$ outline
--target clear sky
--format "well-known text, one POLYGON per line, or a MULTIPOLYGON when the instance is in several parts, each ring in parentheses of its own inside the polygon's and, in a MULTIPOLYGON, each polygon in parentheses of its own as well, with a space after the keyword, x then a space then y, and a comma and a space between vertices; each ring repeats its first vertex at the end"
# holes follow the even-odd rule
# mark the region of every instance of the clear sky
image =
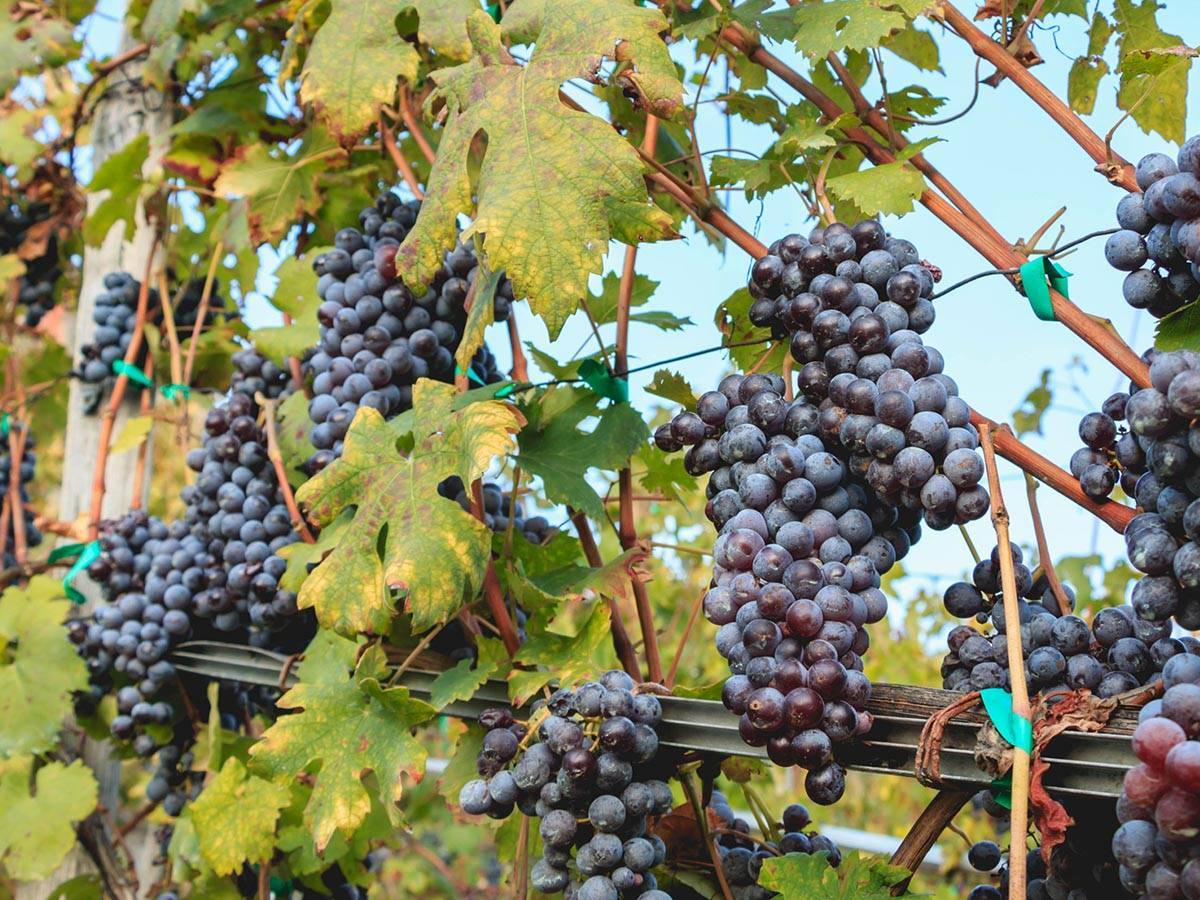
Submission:
MULTIPOLYGON (((1115 224, 1113 210, 1122 193, 1092 171, 1092 163, 1064 132, 1007 80, 995 89, 983 85, 974 110, 955 123, 913 131, 914 138, 937 137, 945 141, 928 149, 926 155, 1008 238, 1027 237, 1059 207, 1064 207, 1065 240, 1115 224)), ((989 278, 961 289, 937 304, 938 320, 925 339, 939 348, 965 400, 994 419, 1007 420, 1046 367, 1054 367, 1055 408, 1044 420, 1045 435, 1025 438, 1031 445, 1063 466, 1078 446, 1077 419, 1123 383, 1117 372, 1062 326, 1036 321, 1023 298, 1002 278, 989 278)), ((723 257, 695 235, 674 242, 644 246, 638 256, 638 270, 662 283, 650 304, 690 318, 697 324, 682 333, 668 334, 633 323, 630 341, 633 366, 719 344, 712 317, 717 304, 745 282, 749 259, 732 246, 723 257)), ((1126 306, 1121 295, 1122 275, 1104 264, 1103 241, 1096 239, 1063 262, 1072 273, 1071 297, 1087 312, 1111 318, 1128 343, 1140 351, 1152 341, 1154 321, 1126 306)), ((956 36, 927 21, 940 45, 944 75, 920 73, 890 55, 886 56, 890 89, 918 80, 949 99, 941 115, 963 109, 972 95, 974 56, 956 36)), ((890 231, 915 242, 923 257, 944 269, 946 285, 991 266, 919 205, 911 215, 886 221, 890 231)), ((1124 553, 1119 538, 1051 490, 1038 492, 1053 554, 1124 553)), ((746 202, 739 192, 729 196, 729 213, 766 243, 792 231, 806 232, 813 226, 795 195, 784 189, 763 202, 746 202)), ((1056 17, 1032 35, 1046 62, 1033 72, 1054 91, 1064 95, 1070 61, 1086 47, 1085 24, 1077 18, 1056 17)), ((958 577, 970 564, 957 530, 927 534, 905 562, 908 571, 944 580, 958 577)), ((770 141, 768 131, 734 121, 729 137, 717 104, 703 104, 699 132, 702 151, 729 146, 761 151, 770 141)), ((1167 0, 1159 24, 1193 46, 1200 44, 1200 23, 1193 0, 1167 0)), ((122 1, 107 0, 89 27, 89 42, 96 55, 108 55, 116 44, 122 1)), ((1033 544, 1021 477, 1016 469, 1002 463, 1016 541, 1033 544)), ((1148 152, 1177 150, 1126 120, 1113 140, 1116 150, 1133 161, 1148 152)), ((713 387, 725 362, 716 354, 675 365, 699 392, 713 387)), ((1110 76, 1102 85, 1091 127, 1103 135, 1120 116, 1115 106, 1116 79, 1110 76)), ((590 330, 579 314, 570 321, 553 349, 568 357, 586 340, 590 330)), ((1200 72, 1194 66, 1189 97, 1189 134, 1200 133, 1200 72)), ((522 305, 517 308, 523 337, 545 347, 546 333, 522 305)), ((660 401, 642 391, 653 372, 633 376, 632 402, 643 410, 660 401)), ((254 325, 273 321, 272 311, 261 298, 251 298, 246 318, 254 325)), ((970 526, 978 546, 990 546, 993 538, 986 520, 970 526)), ((503 365, 507 357, 507 341, 497 329, 491 342, 503 365)), ((806 64, 782 48, 771 48, 801 71, 806 64)), ((800 99, 786 84, 771 85, 790 103, 800 99)), ((725 75, 715 66, 708 83, 720 87, 725 75)), ((878 85, 867 85, 868 97, 878 97, 878 85)), ((1099 0, 1101 11, 1110 12, 1111 1, 1099 0)))

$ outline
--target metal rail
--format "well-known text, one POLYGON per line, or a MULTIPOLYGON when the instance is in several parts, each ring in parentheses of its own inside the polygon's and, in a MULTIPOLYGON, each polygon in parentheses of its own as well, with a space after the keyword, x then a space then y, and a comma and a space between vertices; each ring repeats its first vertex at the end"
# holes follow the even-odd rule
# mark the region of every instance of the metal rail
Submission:
MULTIPOLYGON (((868 708, 875 720, 872 729, 863 739, 839 748, 839 760, 852 770, 913 777, 917 745, 925 719, 960 696, 949 691, 890 684, 875 684, 868 708)), ((1049 743, 1041 758, 1051 765, 1044 784, 1053 793, 1068 796, 1119 798, 1124 773, 1136 763, 1128 740, 1136 724, 1137 708, 1120 707, 1105 728, 1098 732, 1066 731, 1049 743)), ((737 720, 720 702, 662 696, 663 720, 658 729, 661 743, 672 748, 711 754, 766 758, 766 750, 747 746, 738 735, 737 720)), ((172 653, 172 661, 179 671, 211 678, 275 687, 288 688, 297 682, 295 670, 285 672, 287 657, 264 650, 206 640, 183 644, 172 653)), ((941 757, 942 781, 948 785, 982 789, 991 781, 975 764, 974 751, 978 731, 986 718, 980 713, 968 711, 951 722, 944 732, 941 757)), ((510 705, 505 682, 488 681, 470 700, 451 702, 440 714, 470 720, 489 707, 510 705)), ((428 699, 438 672, 413 668, 405 672, 400 681, 417 698, 428 699)))

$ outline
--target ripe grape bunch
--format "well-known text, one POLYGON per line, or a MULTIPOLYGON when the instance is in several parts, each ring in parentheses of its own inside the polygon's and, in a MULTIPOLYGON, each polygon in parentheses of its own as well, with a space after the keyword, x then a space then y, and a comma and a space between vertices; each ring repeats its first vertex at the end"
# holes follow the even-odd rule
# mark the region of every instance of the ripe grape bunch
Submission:
MULTIPOLYGON (((35 525, 33 512, 28 506, 29 499, 26 485, 35 477, 37 462, 34 435, 22 424, 9 419, 8 430, 24 430, 24 444, 19 470, 15 475, 19 485, 18 496, 21 507, 19 511, 10 510, 3 539, 3 550, 2 563, 5 568, 10 568, 18 564, 14 554, 16 522, 13 517, 20 514, 23 525, 26 548, 37 546, 42 542, 42 535, 35 525)), ((14 477, 13 460, 8 433, 0 433, 0 499, 8 500, 14 477)))
POLYGON ((532 867, 530 884, 543 894, 566 892, 577 900, 617 900, 618 896, 662 900, 670 895, 658 890, 652 870, 666 859, 666 844, 648 831, 651 818, 670 813, 674 800, 667 784, 657 778, 663 765, 655 765, 660 743, 655 729, 662 717, 661 703, 653 695, 636 693, 633 680, 622 671, 610 671, 574 690, 558 690, 530 719, 531 735, 508 709, 489 709, 479 716, 487 732, 476 765, 481 778, 465 784, 458 800, 464 812, 503 820, 515 809, 538 819, 544 857, 532 867))
POLYGON ((1112 838, 1112 850, 1120 866, 1120 882, 1133 896, 1153 898, 1200 898, 1200 862, 1196 853, 1196 837, 1200 824, 1200 660, 1191 654, 1174 656, 1165 666, 1162 675, 1165 691, 1162 697, 1143 706, 1131 743, 1139 763, 1126 773, 1117 812, 1121 825, 1112 838))
MULTIPOLYGON (((1138 614, 1142 580, 1133 592, 1134 605, 1105 608, 1097 613, 1090 624, 1074 614, 1061 615, 1045 574, 1034 575, 1024 563, 1020 549, 1011 545, 1018 594, 1019 631, 1027 684, 1038 693, 1056 689, 1088 690, 1105 699, 1156 681, 1169 658, 1200 651, 1200 643, 1189 636, 1173 637, 1169 621, 1152 621, 1138 614)), ((960 692, 996 687, 1011 688, 1007 649, 1009 636, 1001 592, 998 547, 974 568, 971 582, 957 582, 948 587, 942 600, 951 616, 991 623, 995 631, 989 635, 967 626, 956 626, 948 635, 949 652, 942 663, 943 687, 960 692)))
MULTIPOLYGON (((25 308, 25 325, 35 328, 55 304, 55 286, 62 273, 59 266, 57 237, 52 233, 47 237, 44 251, 32 259, 23 260, 24 272, 21 276, 17 303, 25 308)), ((50 206, 42 202, 32 202, 26 205, 6 201, 0 204, 0 256, 21 251, 32 228, 49 218, 50 206)))
POLYGON ((1184 142, 1175 159, 1161 153, 1152 153, 1142 158, 1136 166, 1136 182, 1144 193, 1130 192, 1117 204, 1116 217, 1121 229, 1107 238, 1105 256, 1110 266, 1127 273, 1123 287, 1124 298, 1131 307, 1146 310, 1158 318, 1168 315, 1200 297, 1200 134, 1184 142))
POLYGON ((721 827, 717 845, 722 871, 736 900, 766 900, 780 895, 758 884, 763 863, 772 857, 799 854, 825 853, 829 865, 836 868, 841 863, 841 851, 832 840, 814 830, 805 831, 811 824, 810 814, 802 804, 792 804, 785 808, 778 826, 781 834, 777 842, 766 837, 760 840, 749 838, 750 826, 744 819, 736 817, 723 793, 713 790, 710 807, 721 827))
MULTIPOLYGON (((366 405, 389 418, 412 407, 412 387, 420 377, 453 382, 455 375, 454 355, 462 338, 467 313, 465 305, 480 270, 472 247, 460 243, 446 255, 428 290, 418 298, 396 274, 395 252, 415 222, 420 206, 418 201, 405 202, 389 190, 360 213, 360 229, 344 228, 335 235, 335 248, 313 260, 318 278, 320 341, 305 365, 312 377, 311 440, 317 450, 307 463, 310 473, 318 472, 341 453, 342 443, 357 410, 366 405)), ((507 320, 513 300, 511 283, 503 278, 493 297, 494 320, 507 320)), ((501 379, 490 353, 480 351, 471 367, 475 378, 489 384, 501 379)))
POLYGON ((796 380, 801 393, 819 406, 819 431, 827 446, 845 460, 857 478, 864 479, 882 500, 921 513, 928 526, 939 530, 982 517, 990 500, 980 481, 984 473, 968 405, 959 397, 956 383, 944 373, 944 357, 920 337, 935 321, 931 297, 936 276, 909 241, 888 236, 879 221, 867 220, 850 227, 838 223, 816 230, 806 239, 794 233, 776 242, 751 270, 750 291, 755 300, 749 314, 754 323, 790 337, 791 356, 801 367, 796 380))

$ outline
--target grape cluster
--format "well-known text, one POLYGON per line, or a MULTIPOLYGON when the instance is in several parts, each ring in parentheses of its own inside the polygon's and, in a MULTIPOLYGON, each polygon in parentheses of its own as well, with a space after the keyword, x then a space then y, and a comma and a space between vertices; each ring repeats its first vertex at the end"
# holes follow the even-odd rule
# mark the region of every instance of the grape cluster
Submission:
MULTIPOLYGON (((1057 689, 1085 689, 1107 699, 1156 680, 1171 657, 1200 651, 1200 643, 1189 637, 1173 637, 1169 621, 1151 621, 1139 615, 1139 587, 1134 589, 1134 605, 1105 608, 1097 613, 1090 624, 1074 614, 1061 615, 1045 575, 1035 576, 1024 564, 1020 549, 1010 544, 1018 595, 1019 632, 1027 685, 1036 693, 1057 689)), ((947 640, 949 651, 942 664, 943 687, 950 690, 967 691, 1011 686, 1007 647, 1009 638, 1000 582, 999 548, 994 548, 990 556, 975 567, 971 582, 957 582, 949 586, 942 597, 946 610, 954 617, 992 624, 995 632, 988 634, 964 625, 950 630, 947 640)))
MULTIPOLYGON (((314 474, 339 455, 350 424, 359 407, 367 406, 390 418, 412 407, 412 386, 423 376, 447 382, 455 380, 455 355, 467 320, 465 304, 479 270, 473 248, 461 243, 447 253, 428 290, 418 298, 397 275, 395 258, 398 247, 415 222, 420 204, 386 192, 360 214, 360 229, 346 228, 336 233, 335 248, 313 260, 318 278, 320 341, 305 365, 312 378, 311 440, 317 450, 308 462, 308 470, 314 474)), ((503 279, 495 294, 493 313, 497 322, 509 316, 512 300, 511 283, 503 279)), ((488 383, 500 380, 493 358, 480 352, 472 366, 475 378, 488 383)))
MULTIPOLYGON (((35 327, 55 304, 55 286, 62 273, 59 265, 57 237, 52 233, 47 239, 45 250, 38 257, 23 260, 25 271, 21 277, 17 302, 25 308, 25 325, 35 327)), ((0 255, 15 253, 21 249, 31 228, 49 218, 50 206, 42 202, 33 202, 23 205, 7 201, 0 202, 0 255)))
POLYGON ((922 513, 926 524, 939 530, 984 516, 990 500, 980 482, 985 470, 977 452, 978 436, 954 380, 944 374, 944 357, 920 337, 935 321, 931 297, 938 272, 920 261, 916 248, 906 240, 888 237, 879 221, 867 220, 850 227, 838 223, 814 231, 807 239, 793 233, 777 242, 751 268, 750 293, 756 298, 748 314, 754 323, 790 337, 791 356, 800 367, 797 388, 819 408, 818 430, 826 442, 883 501, 922 513))
MULTIPOLYGON (((526 517, 519 504, 497 483, 485 481, 481 485, 483 505, 483 523, 495 533, 506 533, 511 525, 515 533, 519 533, 532 544, 541 545, 551 537, 554 530, 546 518, 539 515, 526 517)), ((459 476, 452 476, 439 484, 438 491, 441 496, 454 501, 465 511, 471 511, 471 500, 459 476)))
POLYGON ((736 817, 725 796, 719 791, 713 790, 710 806, 722 830, 716 841, 723 873, 735 900, 766 900, 780 895, 759 885, 758 881, 762 865, 770 857, 797 854, 825 853, 829 864, 836 868, 841 863, 841 852, 835 843, 814 829, 808 830, 811 820, 808 810, 801 804, 792 804, 784 809, 779 826, 781 837, 777 842, 765 837, 761 840, 753 840, 749 837, 750 825, 743 819, 736 817))
POLYGON ((1200 898, 1200 847, 1195 839, 1200 827, 1200 660, 1191 654, 1174 656, 1163 669, 1164 695, 1144 705, 1131 741, 1138 763, 1126 773, 1117 812, 1121 825, 1112 838, 1112 850, 1120 866, 1120 881, 1127 891, 1137 897, 1160 898, 1200 898))
POLYGON ((504 819, 515 809, 538 820, 544 855, 532 868, 530 883, 540 893, 566 892, 577 900, 618 900, 619 896, 661 900, 669 896, 657 888, 652 870, 666 859, 665 843, 647 830, 651 818, 669 813, 673 807, 672 790, 657 776, 658 737, 655 728, 663 716, 660 702, 653 695, 636 693, 633 680, 623 672, 611 671, 577 689, 557 691, 534 716, 535 736, 506 709, 489 709, 479 717, 487 732, 476 765, 481 778, 467 783, 460 792, 459 804, 466 813, 504 819))
MULTIPOLYGON (((34 435, 26 429, 24 447, 18 472, 14 475, 19 482, 18 494, 21 505, 20 510, 10 510, 4 540, 3 567, 8 568, 18 564, 12 552, 15 545, 15 532, 13 516, 20 515, 23 521, 26 546, 33 547, 42 543, 42 536, 34 523, 35 516, 28 506, 27 484, 35 477, 37 462, 34 435)), ((0 500, 8 498, 11 485, 14 477, 9 435, 3 432, 0 436, 0 500)), ((8 428, 13 429, 26 428, 20 423, 10 420, 8 428)))
MULTIPOLYGON (((127 273, 117 272, 106 275, 103 281, 104 291, 96 296, 93 314, 93 320, 96 326, 92 341, 80 347, 80 374, 85 383, 100 384, 112 375, 112 364, 125 356, 135 330, 140 283, 127 273)), ((158 308, 157 290, 151 289, 147 308, 158 308)))
POLYGON ((1130 192, 1117 205, 1116 217, 1121 229, 1107 238, 1104 254, 1109 265, 1127 273, 1123 286, 1123 295, 1129 306, 1146 310, 1159 319, 1200 298, 1200 139, 1199 135, 1186 140, 1175 159, 1161 153, 1152 153, 1142 158, 1136 166, 1136 182, 1144 193, 1130 192))
POLYGON ((1130 394, 1118 391, 1105 400, 1099 412, 1088 413, 1080 420, 1078 432, 1084 445, 1071 456, 1069 467, 1072 475, 1079 480, 1080 486, 1086 495, 1096 502, 1108 500, 1118 484, 1127 496, 1135 498, 1138 480, 1147 472, 1146 448, 1154 439, 1141 438, 1123 425, 1130 394))

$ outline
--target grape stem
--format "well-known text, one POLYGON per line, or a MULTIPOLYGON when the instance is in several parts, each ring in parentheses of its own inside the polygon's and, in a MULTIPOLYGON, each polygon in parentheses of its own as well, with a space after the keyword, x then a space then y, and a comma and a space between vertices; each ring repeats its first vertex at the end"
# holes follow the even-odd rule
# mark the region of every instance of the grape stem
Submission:
POLYGON ((711 859, 724 900, 734 900, 725 876, 715 841, 709 828, 707 818, 695 782, 695 773, 693 769, 688 769, 679 773, 678 777, 689 802, 703 843, 711 859))
POLYGON ((516 849, 515 867, 516 865, 514 900, 525 900, 528 893, 529 867, 529 848, 530 818, 522 814, 516 849))
MULTIPOLYGON (((618 603, 614 597, 607 593, 603 595, 610 612, 611 632, 614 650, 625 672, 637 682, 643 681, 639 662, 636 651, 624 623, 618 603)), ((604 563, 585 514, 568 506, 568 514, 576 529, 585 558, 591 568, 600 568, 604 563)))
POLYGON ((391 127, 387 124, 381 115, 378 124, 384 147, 410 190, 418 200, 423 200, 425 196, 414 171, 412 167, 398 145, 391 127))
POLYGON ((676 682, 677 671, 684 651, 689 643, 690 635, 698 618, 706 591, 701 591, 694 602, 671 664, 666 677, 665 686, 672 690, 676 682))
MULTIPOLYGON (((1005 619, 1009 623, 1020 622, 1014 563, 1010 550, 1009 515, 1004 501, 997 469, 991 422, 983 422, 979 428, 980 438, 991 495, 991 517, 997 540, 1005 619)), ((1024 897, 1026 885, 1026 856, 1023 851, 1027 832, 1031 757, 1028 748, 1013 746, 1010 833, 1017 852, 1009 854, 1009 889, 1012 896, 1024 897)), ((1032 721, 1021 643, 1020 639, 1007 641, 1008 668, 1010 676, 1013 712, 1017 716, 1032 721)))
POLYGON ((522 345, 515 310, 511 310, 506 324, 508 330, 512 360, 512 366, 510 372, 511 379, 516 382, 526 382, 529 377, 526 357, 522 345))
MULTIPOLYGON (((131 509, 138 509, 142 507, 149 451, 152 438, 152 432, 139 445, 134 474, 134 488, 131 500, 131 509)), ((144 417, 151 415, 154 397, 154 392, 150 390, 143 390, 139 400, 139 414, 144 417)), ((146 361, 143 367, 143 373, 147 379, 152 379, 153 369, 153 354, 148 353, 146 361)), ((179 437, 182 445, 184 436, 181 431, 179 437)))
MULTIPOLYGON (((953 819, 970 799, 973 793, 952 788, 942 788, 935 795, 914 822, 889 861, 893 865, 907 869, 910 873, 914 873, 944 830, 951 825, 953 819)), ((907 890, 912 874, 890 889, 891 896, 902 896, 907 890)))
POLYGON ((1056 572, 1048 547, 1044 526, 1041 518, 1036 496, 1039 482, 1025 471, 1026 493, 1037 544, 1040 564, 1058 605, 1060 617, 1071 613, 1071 603, 1056 572))
MULTIPOLYGON (((489 609, 510 658, 516 654, 520 645, 519 637, 504 600, 503 593, 495 569, 494 561, 489 559, 483 582, 483 593, 489 609)), ((482 481, 477 479, 471 484, 472 492, 471 512, 481 523, 484 519, 484 508, 482 496, 482 481)))
POLYGON ((287 473, 278 443, 275 422, 276 400, 264 400, 264 415, 268 457, 272 463, 280 490, 292 521, 292 525, 303 541, 310 544, 315 543, 316 539, 309 529, 305 519, 299 509, 287 477, 287 473))
POLYGON ((407 86, 402 86, 400 90, 399 99, 400 112, 403 123, 428 163, 433 163, 436 155, 428 141, 420 124, 412 110, 407 86))

